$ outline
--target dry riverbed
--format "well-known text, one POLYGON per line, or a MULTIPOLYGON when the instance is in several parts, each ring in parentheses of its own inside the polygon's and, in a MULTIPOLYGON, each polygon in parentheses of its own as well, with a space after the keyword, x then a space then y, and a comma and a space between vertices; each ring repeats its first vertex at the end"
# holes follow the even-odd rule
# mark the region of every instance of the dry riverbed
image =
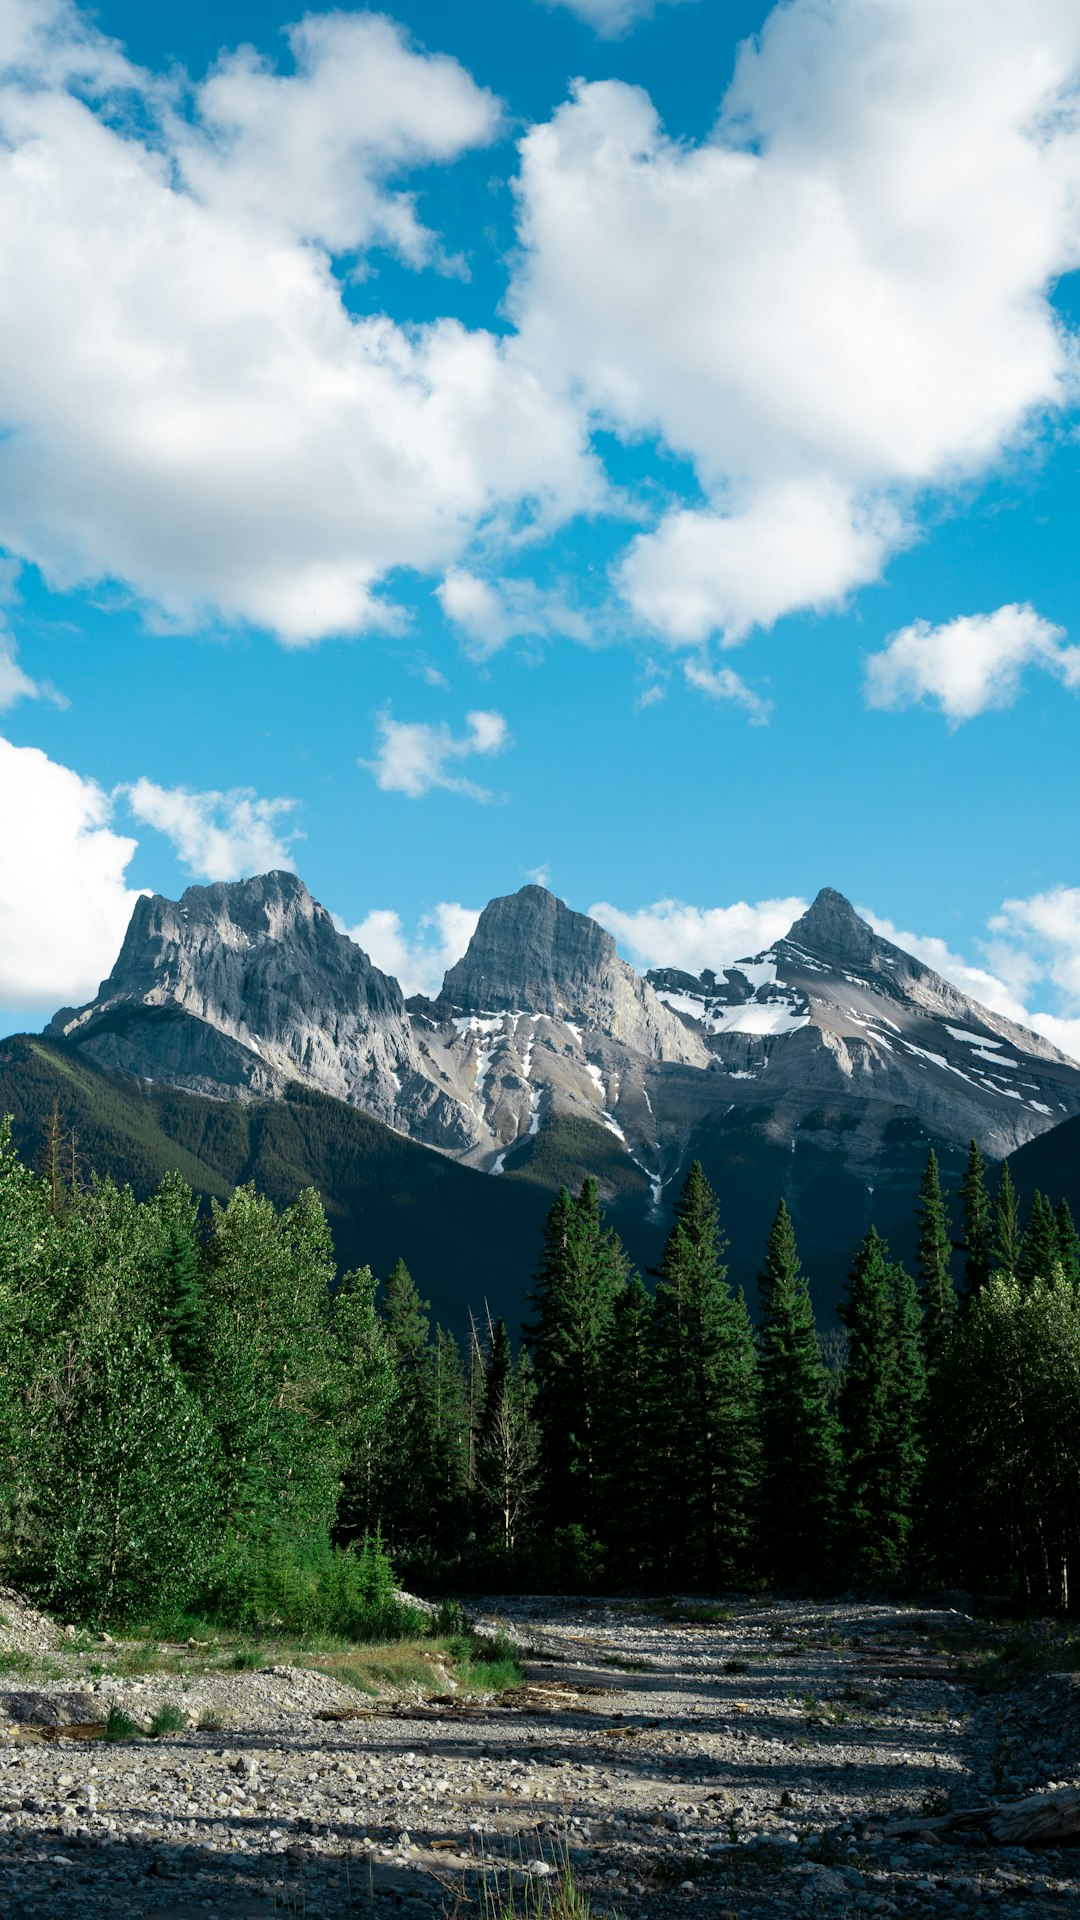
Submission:
POLYGON ((956 1914, 989 1902, 1004 1920, 1078 1912, 1080 1849, 1006 1850, 973 1838, 895 1838, 891 1822, 1080 1781, 1080 1687, 1070 1673, 1040 1673, 985 1689, 976 1675, 995 1634, 962 1614, 860 1604, 650 1607, 643 1602, 488 1601, 480 1611, 528 1646, 526 1687, 485 1699, 437 1675, 376 1699, 319 1662, 238 1671, 199 1647, 168 1649, 136 1673, 130 1647, 72 1645, 2 1594, 0 1601, 0 1912, 6 1920, 223 1917, 475 1913, 479 1869, 550 1885, 552 1862, 567 1855, 594 1914, 648 1920, 684 1913, 708 1920, 779 1920, 779 1915, 956 1914), (92 1734, 114 1703, 144 1728, 168 1704, 184 1730, 111 1744, 92 1734))

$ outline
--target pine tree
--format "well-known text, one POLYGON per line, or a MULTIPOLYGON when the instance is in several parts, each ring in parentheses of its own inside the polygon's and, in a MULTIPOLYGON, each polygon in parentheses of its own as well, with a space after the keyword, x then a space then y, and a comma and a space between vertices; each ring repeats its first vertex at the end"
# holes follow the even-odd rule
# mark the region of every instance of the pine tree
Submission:
POLYGON ((382 1500, 390 1550, 414 1552, 429 1538, 432 1521, 432 1472, 430 1446, 430 1394, 432 1363, 428 1301, 421 1299, 404 1260, 398 1258, 383 1287, 377 1311, 394 1371, 395 1387, 386 1442, 386 1476, 382 1500))
POLYGON ((839 1311, 849 1335, 848 1363, 839 1407, 844 1468, 844 1507, 849 1561, 859 1577, 892 1578, 903 1570, 907 1556, 921 1464, 920 1425, 925 1384, 919 1342, 918 1298, 909 1275, 889 1261, 887 1245, 872 1227, 858 1252, 849 1277, 847 1296, 839 1311))
POLYGON ((919 1211, 920 1224, 917 1259, 924 1324, 924 1340, 928 1367, 932 1369, 938 1364, 955 1318, 956 1300, 951 1271, 951 1240, 936 1154, 931 1148, 920 1192, 919 1211))
POLYGON ((993 1271, 1008 1275, 1016 1274, 1020 1252, 1020 1229, 1018 1201, 1007 1158, 1001 1165, 995 1198, 991 1247, 991 1263, 993 1271))
POLYGON ((990 1201, 986 1185, 986 1165, 976 1142, 972 1139, 965 1174, 960 1189, 963 1222, 964 1280, 965 1299, 970 1299, 986 1282, 990 1275, 992 1226, 990 1201))
POLYGON ((1051 1280, 1061 1269, 1061 1243, 1057 1219, 1050 1203, 1040 1191, 1033 1193, 1029 1214, 1021 1236, 1016 1266, 1016 1276, 1022 1287, 1029 1287, 1036 1279, 1051 1280))
POLYGON ((799 1261, 792 1221, 782 1199, 771 1230, 759 1283, 762 1311, 759 1338, 761 1480, 757 1500, 757 1537, 761 1563, 769 1578, 784 1585, 818 1581, 828 1570, 835 1526, 839 1471, 838 1432, 829 1407, 829 1384, 822 1361, 808 1284, 799 1261))
POLYGON ((429 1520, 424 1544, 429 1554, 446 1563, 461 1551, 466 1531, 469 1431, 466 1384, 458 1347, 453 1335, 438 1325, 428 1359, 424 1399, 424 1420, 427 1457, 429 1520))
POLYGON ((627 1263, 616 1236, 603 1232, 596 1183, 587 1178, 576 1201, 562 1188, 548 1215, 541 1262, 531 1300, 537 1319, 527 1332, 534 1356, 545 1500, 554 1527, 582 1528, 586 1537, 595 1537, 600 1521, 601 1419, 605 1355, 616 1299, 626 1279, 627 1263))
POLYGON ((490 1439, 494 1425, 509 1389, 513 1371, 513 1355, 508 1332, 504 1321, 500 1318, 492 1325, 483 1375, 483 1395, 478 1424, 478 1436, 481 1446, 490 1439))
POLYGON ((607 1347, 605 1368, 603 1505, 605 1518, 605 1537, 611 1548, 613 1566, 620 1578, 640 1584, 646 1577, 656 1551, 654 1536, 658 1521, 656 1500, 654 1379, 652 1350, 653 1302, 638 1273, 633 1273, 617 1300, 607 1347))
POLYGON ((658 1398, 666 1447, 658 1440, 658 1460, 667 1482, 673 1569, 714 1584, 730 1578, 746 1561, 751 1522, 750 1509, 756 1470, 756 1360, 752 1330, 743 1295, 733 1296, 727 1284, 716 1199, 698 1162, 693 1163, 675 1208, 675 1223, 666 1245, 655 1307, 655 1338, 658 1398))
POLYGON ((1058 1250, 1062 1273, 1067 1283, 1074 1287, 1080 1286, 1080 1239, 1069 1204, 1063 1199, 1055 1212, 1058 1236, 1058 1250))

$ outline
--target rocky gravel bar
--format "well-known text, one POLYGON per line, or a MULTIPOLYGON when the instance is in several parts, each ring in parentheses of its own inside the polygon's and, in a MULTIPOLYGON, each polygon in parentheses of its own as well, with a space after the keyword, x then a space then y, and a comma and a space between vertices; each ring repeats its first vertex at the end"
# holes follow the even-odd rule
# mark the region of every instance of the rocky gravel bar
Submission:
POLYGON ((164 1673, 89 1672, 85 1656, 53 1646, 49 1679, 0 1671, 0 1914, 7 1920, 222 1916, 470 1915, 480 1911, 481 1874, 537 1892, 567 1856, 594 1915, 646 1920, 684 1913, 710 1920, 777 1920, 780 1915, 960 1914, 987 1903, 1005 1920, 1080 1914, 1080 1849, 1001 1849, 975 1835, 891 1837, 891 1823, 1080 1782, 1080 1688, 1071 1674, 1049 1673, 984 1690, 951 1651, 972 1624, 960 1614, 853 1603, 651 1607, 640 1601, 485 1601, 481 1615, 528 1646, 526 1686, 507 1695, 374 1700, 330 1675, 295 1665, 250 1671, 206 1670, 197 1650, 164 1673), (185 1726, 169 1736, 108 1743, 94 1732, 114 1703, 144 1728, 166 1702, 185 1726))

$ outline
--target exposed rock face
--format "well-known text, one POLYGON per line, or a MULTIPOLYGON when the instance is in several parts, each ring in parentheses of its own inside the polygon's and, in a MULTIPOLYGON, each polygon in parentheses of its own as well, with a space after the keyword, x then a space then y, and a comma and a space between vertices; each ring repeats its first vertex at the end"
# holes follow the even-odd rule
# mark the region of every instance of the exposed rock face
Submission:
MULTIPOLYGON (((929 1139, 959 1150, 972 1138, 997 1157, 1080 1110, 1080 1069, 1045 1041, 978 1006, 922 964, 873 932, 841 895, 826 889, 775 948, 718 972, 659 971, 643 981, 618 955, 610 934, 536 885, 491 902, 436 1001, 404 1002, 397 982, 380 972, 290 873, 274 873, 242 882, 189 889, 178 904, 158 897, 138 901, 116 968, 91 1006, 58 1014, 51 1026, 102 1065, 221 1098, 275 1096, 297 1079, 348 1102, 413 1137, 496 1174, 522 1165, 538 1132, 554 1117, 605 1129, 636 1193, 655 1210, 691 1154, 714 1146, 744 1185, 775 1151, 795 1156, 780 1186, 795 1200, 797 1166, 841 1165, 864 1199, 884 1183, 907 1192, 929 1139)), ((585 1155, 596 1135, 576 1128, 585 1155)))
POLYGON ((834 1101, 862 1114, 861 1150, 872 1164, 874 1130, 900 1114, 916 1119, 934 1137, 965 1145, 972 1137, 999 1158, 1079 1108, 1080 1069, 1044 1039, 981 1007, 916 959, 875 933, 841 895, 827 888, 774 948, 723 971, 694 977, 669 971, 648 976, 661 998, 698 1029, 735 1088, 739 1106, 782 1108, 789 1126, 804 1112, 834 1101))
POLYGON ((447 972, 437 1006, 446 1015, 525 1011, 571 1022, 653 1059, 705 1064, 704 1050, 626 962, 618 957, 614 939, 592 919, 573 911, 542 886, 528 885, 515 894, 494 899, 482 913, 465 957, 447 972))
POLYGON ((430 1083, 396 981, 381 973, 359 947, 336 929, 331 918, 293 874, 276 872, 239 882, 189 888, 177 903, 158 896, 138 900, 116 966, 89 1007, 57 1014, 49 1030, 73 1039, 98 1062, 203 1093, 271 1094, 298 1078, 387 1122, 460 1149, 471 1144, 471 1133, 457 1104, 430 1083))

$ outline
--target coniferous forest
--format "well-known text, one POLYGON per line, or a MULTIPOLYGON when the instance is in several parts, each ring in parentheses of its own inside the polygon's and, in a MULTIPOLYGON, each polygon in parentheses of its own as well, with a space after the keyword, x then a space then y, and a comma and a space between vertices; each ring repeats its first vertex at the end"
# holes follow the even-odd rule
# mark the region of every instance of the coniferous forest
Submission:
MULTIPOLYGON (((735 1586, 806 1593, 964 1586, 1036 1609, 1069 1610, 1080 1576, 1080 1241, 1068 1209, 1037 1195, 1022 1222, 1006 1162, 992 1182, 975 1145, 959 1193, 943 1195, 933 1152, 918 1197, 918 1274, 906 1273, 873 1229, 853 1254, 838 1327, 818 1329, 790 1215, 778 1205, 752 1303, 727 1284, 721 1209, 698 1164, 688 1171, 658 1274, 638 1275, 603 1217, 594 1182, 558 1195, 548 1217, 524 1330, 472 1317, 465 1342, 434 1325, 402 1261, 379 1283, 367 1268, 338 1275, 319 1195, 310 1190, 281 1211, 248 1186, 205 1215, 175 1175, 143 1203, 108 1180, 67 1178, 55 1128, 40 1172, 23 1165, 0 1130, 0 1568, 62 1617, 91 1624, 203 1616, 246 1626, 316 1624, 361 1636, 393 1625, 387 1557, 400 1576, 437 1593, 491 1587, 657 1590, 735 1586)), ((477 1296, 483 1298, 483 1249, 477 1248, 477 1296)))

